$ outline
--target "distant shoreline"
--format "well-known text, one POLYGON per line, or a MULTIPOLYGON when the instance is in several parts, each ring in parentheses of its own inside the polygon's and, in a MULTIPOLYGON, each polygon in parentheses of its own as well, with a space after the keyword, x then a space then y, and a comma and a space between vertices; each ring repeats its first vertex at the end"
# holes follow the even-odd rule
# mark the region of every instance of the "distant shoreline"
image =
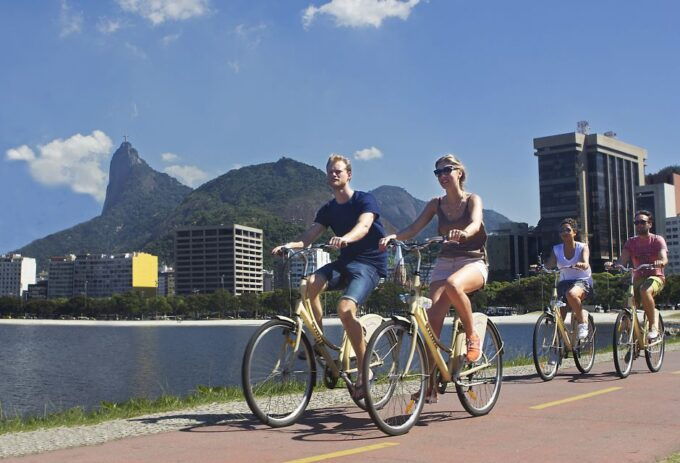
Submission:
MULTIPOLYGON (((151 326, 156 327, 177 327, 182 326, 193 327, 200 326, 204 327, 215 326, 259 326, 269 320, 249 319, 207 320, 184 320, 180 321, 172 320, 65 320, 43 319, 0 319, 0 325, 33 325, 74 326, 102 326, 135 327, 151 326)), ((541 312, 533 312, 528 314, 509 316, 499 316, 489 317, 497 324, 534 324, 541 312)), ((609 313, 592 313, 596 323, 613 323, 616 317, 616 312, 609 313)), ((340 319, 336 317, 324 318, 324 325, 340 325, 340 319)), ((677 311, 661 311, 662 315, 677 313, 677 311)), ((447 317, 447 322, 451 322, 452 317, 447 317)))

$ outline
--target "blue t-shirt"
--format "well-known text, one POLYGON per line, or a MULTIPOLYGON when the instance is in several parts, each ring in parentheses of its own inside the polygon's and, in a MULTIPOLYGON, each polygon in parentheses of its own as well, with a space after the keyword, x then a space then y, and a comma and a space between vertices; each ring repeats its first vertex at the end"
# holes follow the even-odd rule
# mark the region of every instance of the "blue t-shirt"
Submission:
POLYGON ((315 222, 332 229, 336 236, 343 236, 355 227, 361 214, 369 212, 375 214, 375 218, 368 232, 361 240, 349 244, 341 249, 339 261, 347 263, 354 261, 365 263, 374 266, 383 278, 387 273, 387 253, 378 251, 379 239, 387 235, 379 218, 380 212, 378 204, 374 196, 367 192, 355 191, 348 202, 340 204, 334 199, 325 204, 316 214, 315 222))

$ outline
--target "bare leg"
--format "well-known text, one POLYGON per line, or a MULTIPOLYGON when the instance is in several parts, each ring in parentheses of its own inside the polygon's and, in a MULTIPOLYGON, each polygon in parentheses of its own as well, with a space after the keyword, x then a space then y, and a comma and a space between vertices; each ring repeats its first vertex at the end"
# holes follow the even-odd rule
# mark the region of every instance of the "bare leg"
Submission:
MULTIPOLYGON (((445 279, 440 281, 432 282, 430 286, 430 297, 433 301, 432 305, 428 311, 428 320, 434 334, 439 338, 442 330, 444 321, 446 316, 449 312, 451 306, 451 302, 446 294, 445 285, 445 279)), ((436 379, 436 364, 428 348, 427 350, 428 364, 430 367, 430 379, 426 393, 426 400, 432 402, 436 402, 437 398, 436 379)))
POLYGON ((456 310, 468 338, 474 334, 474 330, 471 303, 467 294, 483 287, 484 283, 483 277, 479 270, 473 265, 466 265, 448 278, 444 287, 447 295, 456 310))
POLYGON ((567 292, 566 297, 568 306, 570 307, 577 323, 587 323, 583 316, 582 300, 585 298, 585 292, 582 288, 574 286, 567 292))
MULTIPOLYGON (((357 366, 360 369, 363 362, 366 346, 365 340, 363 334, 363 329, 360 322, 356 317, 357 304, 354 301, 346 298, 341 298, 338 304, 337 310, 345 331, 351 343, 356 355, 357 366)), ((357 375, 357 382, 360 382, 360 374, 358 370, 357 375)))
POLYGON ((321 275, 313 274, 308 277, 307 289, 307 293, 314 315, 316 321, 320 328, 323 329, 323 309, 321 304, 320 295, 327 287, 327 280, 321 275))
POLYGON ((647 317, 649 329, 658 328, 656 325, 655 304, 653 294, 653 290, 650 286, 645 288, 641 288, 640 293, 640 297, 643 307, 645 313, 647 317))

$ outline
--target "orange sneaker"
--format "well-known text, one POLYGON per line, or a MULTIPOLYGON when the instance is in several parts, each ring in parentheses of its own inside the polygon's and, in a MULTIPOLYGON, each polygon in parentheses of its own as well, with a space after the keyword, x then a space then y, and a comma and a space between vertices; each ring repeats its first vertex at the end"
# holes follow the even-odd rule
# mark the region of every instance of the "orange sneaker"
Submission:
POLYGON ((467 351, 466 358, 468 362, 474 362, 478 361, 481 357, 480 342, 479 336, 475 333, 466 340, 467 351))

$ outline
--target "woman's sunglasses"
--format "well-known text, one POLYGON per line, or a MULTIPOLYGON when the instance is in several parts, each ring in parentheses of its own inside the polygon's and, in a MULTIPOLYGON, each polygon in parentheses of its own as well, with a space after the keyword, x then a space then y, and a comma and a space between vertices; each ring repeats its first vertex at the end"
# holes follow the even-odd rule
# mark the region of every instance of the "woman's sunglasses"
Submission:
POLYGON ((440 168, 433 171, 435 176, 440 177, 438 176, 451 174, 454 170, 458 170, 458 168, 453 166, 447 166, 440 168))

